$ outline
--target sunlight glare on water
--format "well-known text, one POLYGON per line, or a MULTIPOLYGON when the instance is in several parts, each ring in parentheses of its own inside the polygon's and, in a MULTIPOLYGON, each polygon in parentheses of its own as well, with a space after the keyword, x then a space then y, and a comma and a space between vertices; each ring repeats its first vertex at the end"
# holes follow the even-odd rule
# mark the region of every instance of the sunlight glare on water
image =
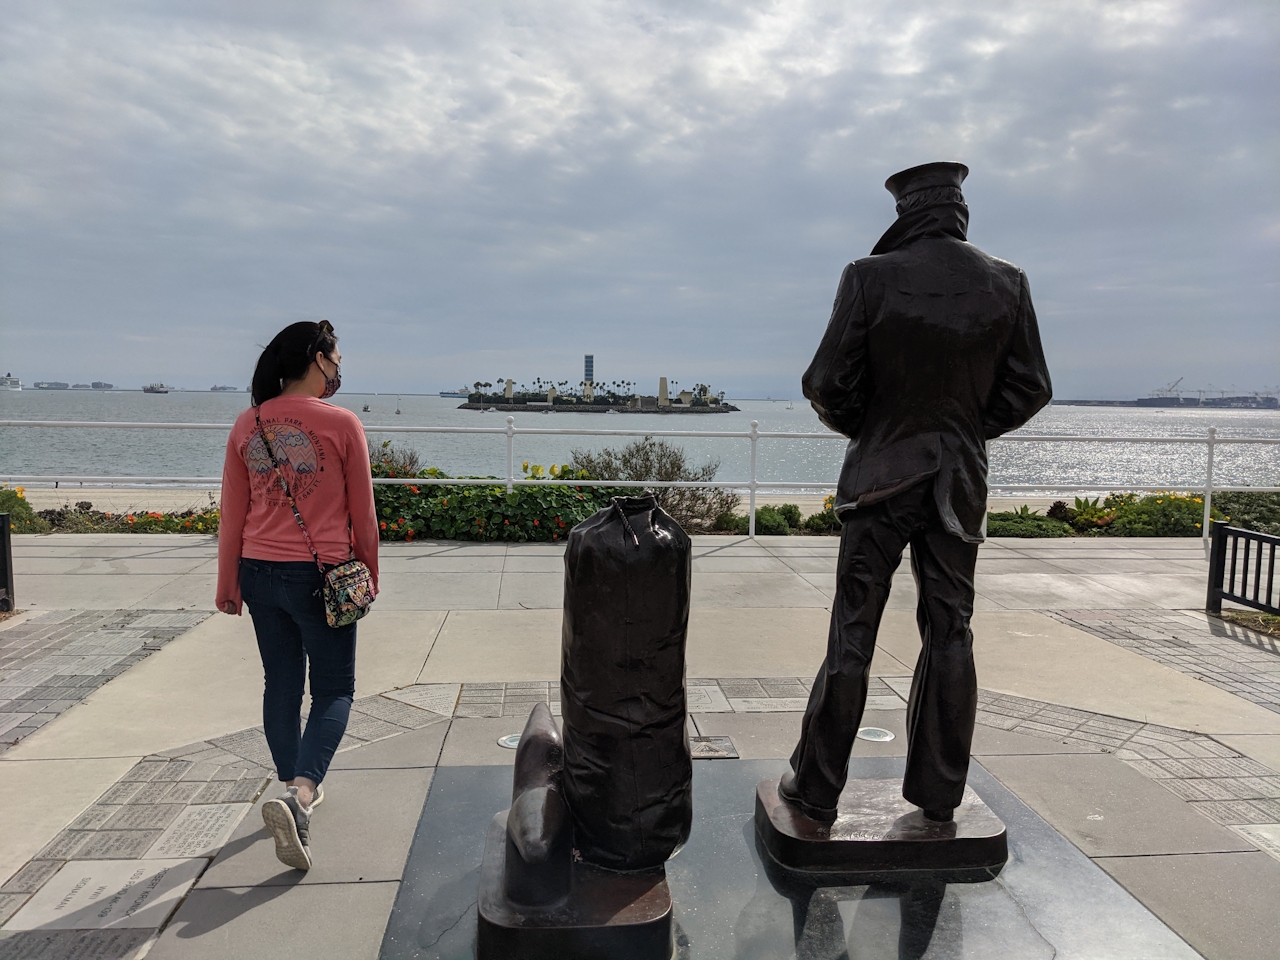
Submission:
MULTIPOLYGON (((0 428, 0 473, 111 476, 219 476, 226 435, 216 431, 173 431, 0 428)), ((1203 445, 1022 443, 995 443, 991 447, 991 482, 1013 484, 1137 484, 1194 487, 1204 483, 1205 451, 1203 445)), ((248 404, 247 393, 172 393, 157 396, 133 392, 43 391, 0 392, 0 419, 230 423, 248 404)), ((1280 437, 1280 411, 1160 409, 1050 406, 1020 432, 1039 434, 1203 437, 1212 425, 1223 436, 1280 437)), ((715 415, 601 414, 516 414, 516 427, 618 429, 747 430, 755 418, 763 431, 812 432, 823 430, 808 404, 800 398, 789 411, 783 401, 737 401, 741 412, 715 415)), ((339 394, 333 401, 356 412, 366 425, 505 427, 506 413, 458 410, 459 399, 428 396, 339 394)), ((505 439, 500 436, 448 435, 393 435, 369 430, 373 443, 386 439, 418 450, 424 463, 454 475, 505 475, 505 439)), ((761 481, 833 482, 844 454, 841 439, 815 440, 761 439, 757 466, 761 481)), ((1221 484, 1280 485, 1280 447, 1221 445, 1215 453, 1215 481, 1221 484)), ((629 438, 516 436, 517 476, 522 460, 547 465, 569 461, 571 450, 623 445, 629 438)), ((719 480, 746 480, 749 476, 749 443, 744 439, 680 438, 694 464, 720 459, 719 480)))

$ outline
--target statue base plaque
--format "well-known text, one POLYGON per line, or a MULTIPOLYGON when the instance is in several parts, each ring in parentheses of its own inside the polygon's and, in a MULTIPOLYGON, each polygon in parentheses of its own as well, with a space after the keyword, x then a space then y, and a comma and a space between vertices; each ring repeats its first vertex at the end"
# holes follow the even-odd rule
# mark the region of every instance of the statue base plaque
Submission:
POLYGON ((531 907, 511 902, 504 893, 507 810, 496 815, 489 825, 479 879, 477 957, 481 960, 518 957, 522 960, 563 960, 605 956, 619 960, 669 960, 673 950, 673 923, 672 902, 664 867, 643 871, 620 873, 574 862, 569 893, 562 901, 543 907, 531 907))
POLYGON ((901 782, 894 779, 851 779, 839 798, 837 819, 828 825, 806 817, 779 797, 777 779, 758 782, 754 820, 759 838, 771 858, 784 869, 813 876, 824 884, 838 885, 924 878, 955 882, 977 882, 993 879, 1008 859, 1006 826, 968 786, 951 822, 939 823, 925 819, 921 810, 901 797, 901 782))

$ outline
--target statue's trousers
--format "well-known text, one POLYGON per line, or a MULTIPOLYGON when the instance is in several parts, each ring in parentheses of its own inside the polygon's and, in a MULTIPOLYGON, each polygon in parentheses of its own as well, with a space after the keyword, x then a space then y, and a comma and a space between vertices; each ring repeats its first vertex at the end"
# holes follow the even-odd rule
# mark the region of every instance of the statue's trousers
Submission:
POLYGON ((848 512, 842 530, 835 595, 826 657, 814 683, 803 720, 800 739, 791 759, 798 790, 807 803, 833 809, 847 778, 848 762, 865 707, 872 658, 882 614, 889 595, 892 577, 908 544, 918 593, 917 619, 922 640, 907 711, 908 752, 903 794, 908 801, 933 810, 958 807, 963 794, 976 714, 977 687, 970 626, 978 545, 945 532, 934 505, 932 483, 926 481, 879 503, 848 512))

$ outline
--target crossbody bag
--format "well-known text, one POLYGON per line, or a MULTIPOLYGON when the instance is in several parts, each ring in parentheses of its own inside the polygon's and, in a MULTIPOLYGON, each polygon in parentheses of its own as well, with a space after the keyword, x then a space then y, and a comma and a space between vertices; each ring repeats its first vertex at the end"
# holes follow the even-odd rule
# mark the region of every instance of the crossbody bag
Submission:
POLYGON ((331 628, 339 628, 355 622, 367 613, 374 599, 372 574, 367 565, 352 556, 350 560, 326 569, 320 559, 260 420, 259 410, 255 407, 255 422, 282 489, 289 503, 298 526, 323 578, 321 589, 327 622, 331 628))

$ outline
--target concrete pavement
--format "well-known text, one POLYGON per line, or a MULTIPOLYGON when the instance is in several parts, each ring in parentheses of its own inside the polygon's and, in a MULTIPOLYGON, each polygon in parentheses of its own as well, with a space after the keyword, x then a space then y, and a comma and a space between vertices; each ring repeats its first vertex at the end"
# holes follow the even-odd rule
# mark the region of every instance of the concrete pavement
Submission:
MULTIPOLYGON (((983 694, 974 758, 1201 952, 1213 958, 1269 956, 1279 930, 1272 911, 1280 878, 1280 656, 1194 612, 1203 604, 1206 562, 1199 540, 999 540, 981 547, 974 644, 983 694), (1197 892, 1205 882, 1231 886, 1230 904, 1197 892)), ((193 797, 202 789, 241 819, 208 855, 213 864, 174 896, 174 920, 148 939, 154 956, 280 956, 292 923, 331 933, 347 956, 376 956, 415 818, 437 767, 511 762, 495 738, 518 730, 533 698, 553 696, 559 661, 562 545, 428 543, 383 545, 383 595, 361 626, 357 673, 362 719, 333 766, 330 801, 317 825, 317 868, 303 880, 276 864, 253 811, 208 786, 168 790, 165 816, 203 815, 193 797)), ((129 777, 200 776, 231 768, 247 784, 262 773, 261 676, 250 622, 214 614, 139 660, 0 755, 0 880, 0 918, 19 915, 50 881, 52 865, 79 862, 77 849, 131 849, 156 838, 93 823, 149 822, 129 777)), ((688 657, 693 733, 729 738, 741 758, 782 761, 793 747, 805 691, 825 648, 837 539, 697 537, 688 657)), ((121 535, 16 538, 18 605, 27 610, 209 611, 212 607, 215 543, 203 537, 121 535)), ((894 742, 858 744, 855 754, 901 756, 905 750, 905 699, 919 644, 914 623, 914 586, 905 562, 895 582, 872 672, 878 685, 864 722, 895 731, 894 742)), ((39 625, 40 617, 0 624, 0 652, 8 632, 39 625)), ((112 950, 132 957, 140 945, 125 937, 112 950)), ((0 926, 0 952, 17 935, 0 926)))

